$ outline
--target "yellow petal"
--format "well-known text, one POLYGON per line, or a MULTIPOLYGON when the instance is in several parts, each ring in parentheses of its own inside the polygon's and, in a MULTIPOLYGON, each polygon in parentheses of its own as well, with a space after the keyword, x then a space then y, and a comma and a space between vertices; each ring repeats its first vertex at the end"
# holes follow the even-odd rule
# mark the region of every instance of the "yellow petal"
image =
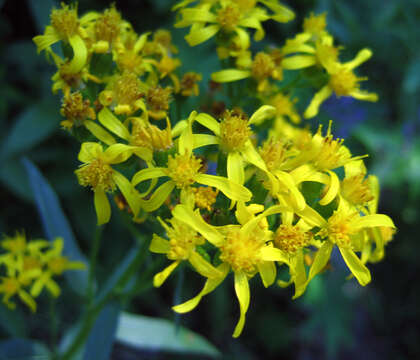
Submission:
POLYGON ((46 287, 54 297, 58 297, 59 296, 61 292, 60 288, 56 282, 51 278, 50 278, 46 281, 45 285, 46 287))
POLYGON ((47 26, 43 35, 39 35, 35 37, 32 39, 36 45, 37 47, 37 51, 38 53, 48 48, 55 43, 61 40, 60 36, 52 26, 47 26))
POLYGON ((212 37, 218 32, 220 28, 219 25, 209 25, 209 26, 197 28, 198 29, 194 31, 191 29, 189 34, 185 36, 185 40, 187 41, 190 46, 195 46, 203 42, 204 42, 212 37))
POLYGON ((360 229, 370 227, 377 227, 381 226, 395 228, 395 226, 392 220, 389 216, 382 214, 370 214, 372 215, 363 216, 358 218, 353 225, 356 229, 360 229))
POLYGON ((375 93, 371 93, 358 89, 354 89, 356 90, 351 91, 349 95, 356 99, 366 101, 374 102, 378 101, 378 95, 375 93))
POLYGON ((104 107, 98 114, 98 119, 101 124, 110 131, 117 135, 123 139, 128 141, 130 138, 130 134, 128 130, 115 115, 113 115, 111 111, 106 107, 104 107))
POLYGON ((369 49, 365 48, 365 49, 360 50, 353 60, 350 61, 343 64, 348 70, 352 70, 357 67, 361 64, 367 61, 372 55, 372 51, 369 49))
POLYGON ((176 261, 174 262, 163 270, 163 271, 156 274, 153 279, 153 285, 156 287, 160 287, 165 281, 168 277, 175 269, 178 265, 179 265, 180 261, 176 261))
POLYGON ((245 144, 245 145, 241 152, 245 160, 250 163, 257 167, 265 172, 267 172, 267 168, 265 163, 264 161, 256 150, 254 146, 250 140, 248 140, 245 144))
POLYGON ((80 36, 76 34, 69 38, 69 42, 73 50, 73 58, 70 63, 68 68, 71 73, 75 74, 81 71, 85 65, 87 60, 87 56, 88 54, 86 46, 84 42, 80 36))
POLYGON ((145 211, 150 212, 157 210, 165 201, 171 193, 175 187, 175 183, 172 181, 167 181, 156 189, 152 196, 151 196, 149 200, 141 200, 140 203, 141 206, 145 211))
POLYGON ((100 144, 93 142, 86 142, 82 143, 80 151, 78 155, 78 160, 84 163, 89 163, 94 160, 98 158, 103 152, 102 144, 101 146, 100 144))
POLYGON ((205 222, 199 214, 198 210, 195 212, 191 209, 184 205, 180 205, 182 204, 176 206, 172 212, 173 216, 177 219, 185 223, 198 232, 207 240, 214 245, 218 247, 223 243, 224 239, 222 235, 216 230, 216 228, 205 222))
POLYGON ((240 317, 233 334, 233 337, 236 338, 240 335, 243 329, 245 322, 245 316, 249 306, 250 300, 250 292, 248 280, 246 274, 240 271, 234 273, 234 285, 236 294, 239 302, 240 308, 240 317))
POLYGON ((247 188, 243 186, 233 182, 223 177, 205 174, 198 174, 195 178, 195 182, 205 185, 217 188, 229 198, 232 200, 247 202, 252 198, 252 194, 247 188))
POLYGON ((295 287, 295 293, 293 299, 297 298, 303 294, 306 288, 306 283, 307 279, 306 275, 306 271, 304 263, 303 252, 302 250, 298 250, 297 254, 291 258, 290 265, 290 272, 292 276, 295 287))
POLYGON ((251 117, 248 122, 248 124, 254 124, 258 125, 268 118, 269 118, 273 117, 276 113, 276 108, 272 106, 268 105, 263 105, 255 111, 251 117))
POLYGON ((311 118, 317 115, 319 110, 320 105, 332 94, 332 89, 327 85, 326 85, 322 88, 315 94, 308 107, 305 111, 304 116, 307 119, 311 118))
POLYGON ((330 183, 329 181, 328 189, 324 196, 320 199, 319 204, 324 206, 328 204, 334 200, 338 193, 339 192, 340 184, 338 177, 335 172, 328 170, 329 177, 330 183))
POLYGON ((245 180, 245 176, 244 167, 241 155, 237 152, 230 152, 232 153, 228 153, 227 160, 227 175, 228 179, 238 184, 243 185, 245 180))
POLYGON ((169 252, 170 248, 170 246, 169 241, 155 234, 153 234, 152 240, 149 247, 149 250, 154 253, 158 253, 165 254, 169 252))
POLYGON ((106 194, 105 191, 101 190, 96 190, 94 193, 94 203, 97 216, 97 219, 98 225, 102 225, 108 222, 109 222, 111 215, 111 208, 106 194))
POLYGON ((139 171, 133 176, 132 181, 133 186, 135 186, 143 181, 157 178, 167 176, 166 171, 165 173, 164 168, 156 167, 148 167, 150 168, 143 169, 139 171))
POLYGON ((285 186, 290 192, 292 200, 293 198, 294 206, 292 206, 298 210, 298 211, 302 211, 305 208, 306 204, 305 199, 297 187, 292 176, 288 173, 283 171, 276 171, 275 174, 278 179, 283 186, 285 186))
POLYGON ((194 309, 198 305, 202 298, 204 296, 208 294, 214 290, 225 278, 229 271, 229 266, 225 263, 223 263, 216 268, 223 274, 219 278, 215 279, 208 279, 205 284, 203 288, 198 295, 191 299, 181 304, 177 305, 171 308, 176 312, 181 313, 185 313, 190 311, 194 309))
POLYGON ((225 69, 211 74, 211 79, 216 82, 221 83, 223 83, 237 81, 247 78, 251 77, 251 73, 249 70, 231 69, 225 69))
POLYGON ((212 135, 208 134, 194 134, 193 137, 194 142, 193 149, 205 146, 218 144, 219 142, 218 138, 212 135))
POLYGON ((275 280, 276 276, 276 267, 274 262, 269 261, 265 261, 258 264, 257 267, 262 280, 265 287, 267 287, 273 284, 275 280))
POLYGON ((103 154, 104 156, 105 161, 109 164, 117 164, 125 162, 128 158, 130 158, 132 154, 135 147, 127 145, 121 143, 117 143, 117 144, 110 145, 105 151, 103 154))
POLYGON ((317 251, 313 262, 310 269, 307 283, 308 282, 313 279, 316 275, 324 269, 330 258, 331 252, 333 248, 333 244, 329 241, 325 241, 321 248, 317 251))
POLYGON ((191 264, 197 272, 203 276, 208 278, 217 279, 221 277, 222 273, 214 267, 200 255, 197 252, 193 251, 190 255, 188 259, 191 264))
POLYGON ((354 276, 355 276, 359 283, 363 286, 367 285, 371 280, 371 275, 369 270, 361 261, 352 250, 339 247, 340 252, 344 260, 354 276))
POLYGON ((140 198, 139 194, 130 181, 123 176, 120 172, 114 171, 112 176, 117 186, 123 195, 133 213, 134 217, 136 217, 140 209, 140 198))
POLYGON ((271 262, 276 261, 282 262, 285 263, 289 263, 289 259, 287 255, 282 251, 272 246, 264 246, 264 247, 260 249, 260 256, 262 260, 271 262))
POLYGON ((213 132, 216 136, 220 136, 220 123, 215 119, 211 116, 205 113, 201 113, 196 116, 195 121, 196 121, 213 132))
POLYGON ((272 19, 278 22, 285 23, 290 21, 294 19, 295 15, 293 11, 286 7, 287 6, 282 5, 276 1, 264 0, 259 0, 259 3, 260 2, 266 6, 275 13, 273 14, 275 15, 271 15, 271 19, 272 19))
POLYGON ((18 294, 20 299, 30 308, 32 312, 36 312, 36 303, 34 299, 25 291, 23 290, 19 290, 18 294))
POLYGON ((301 69, 306 68, 312 66, 316 64, 316 57, 313 55, 293 55, 295 56, 286 57, 282 62, 282 66, 284 69, 293 70, 301 69))
POLYGON ((103 142, 108 145, 111 145, 116 143, 116 142, 112 135, 107 132, 107 131, 97 124, 90 120, 86 120, 83 124, 97 139, 103 142))
POLYGON ((309 206, 308 205, 302 210, 296 211, 297 215, 298 215, 308 224, 314 226, 321 227, 326 226, 326 222, 324 218, 315 210, 309 206))
POLYGON ((143 48, 147 41, 148 36, 152 33, 151 32, 147 32, 143 34, 138 38, 138 39, 135 44, 133 49, 134 51, 134 53, 139 53, 143 48))

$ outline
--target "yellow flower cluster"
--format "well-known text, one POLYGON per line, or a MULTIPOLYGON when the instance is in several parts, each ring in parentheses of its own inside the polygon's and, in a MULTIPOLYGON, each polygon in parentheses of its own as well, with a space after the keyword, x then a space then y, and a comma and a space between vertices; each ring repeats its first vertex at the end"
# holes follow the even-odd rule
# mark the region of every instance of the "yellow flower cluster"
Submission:
MULTIPOLYGON (((315 132, 296 126, 302 120, 292 93, 296 84, 283 85, 283 70, 296 70, 311 67, 324 80, 303 115, 307 118, 315 116, 321 103, 332 94, 374 101, 377 96, 359 90, 360 79, 352 70, 371 56, 371 52, 364 48, 352 61, 341 63, 332 36, 326 31, 326 15, 312 15, 304 20, 303 31, 280 47, 261 51, 252 56, 249 29, 254 29, 257 42, 264 37, 262 23, 267 20, 286 22, 294 18, 293 12, 275 0, 183 0, 173 8, 180 14, 175 27, 190 27, 186 40, 193 46, 216 36, 217 55, 234 66, 212 74, 212 80, 221 83, 249 79, 247 98, 259 105, 252 108, 247 104, 228 109, 225 103, 206 112, 192 110, 186 119, 171 117, 171 105, 182 106, 184 96, 198 96, 201 76, 190 71, 179 77, 180 60, 173 56, 178 52, 166 30, 138 35, 113 6, 101 14, 92 12, 78 18, 76 7, 64 5, 51 13, 51 25, 46 28, 45 34, 34 38, 39 50, 45 50, 54 60, 58 70, 54 78, 53 90, 63 90, 63 126, 83 141, 78 159, 83 163, 76 172, 80 184, 92 188, 99 225, 110 221, 111 209, 107 194, 119 190, 121 195, 116 196, 118 208, 123 210, 127 204, 135 222, 140 222, 157 217, 168 238, 154 234, 149 251, 165 255, 172 263, 154 277, 154 285, 159 287, 184 260, 206 279, 203 289, 192 299, 173 308, 180 313, 189 312, 198 305, 202 297, 211 292, 233 271, 234 285, 240 308, 240 317, 233 336, 238 337, 242 331, 250 301, 249 280, 258 273, 265 287, 275 284, 282 286, 295 285, 295 298, 302 295, 312 279, 327 267, 333 247, 337 247, 352 274, 362 286, 368 284, 372 278, 366 264, 383 259, 385 244, 392 239, 395 227, 390 217, 378 213, 379 185, 376 177, 367 173, 362 156, 353 156, 342 140, 333 137, 330 124, 326 130, 319 126, 315 132), (63 41, 63 49, 71 48, 69 57, 63 58, 52 51, 51 44, 63 41), (288 282, 278 279, 277 268, 287 268, 290 275, 288 282), (163 127, 153 120, 166 120, 163 127), (84 135, 78 128, 89 130, 84 135)), ((207 94, 218 91, 212 84, 207 94)))
POLYGON ((17 232, 13 237, 6 236, 0 244, 4 251, 0 255, 0 263, 2 270, 0 289, 0 293, 3 293, 3 301, 7 307, 14 309, 16 304, 9 299, 16 295, 34 312, 36 311, 36 303, 35 298, 39 296, 45 287, 53 297, 59 296, 61 291, 59 286, 53 278, 62 275, 63 271, 85 269, 85 264, 80 262, 70 261, 67 257, 62 256, 63 244, 63 238, 57 238, 52 242, 45 240, 33 240, 28 242, 24 233, 17 232))

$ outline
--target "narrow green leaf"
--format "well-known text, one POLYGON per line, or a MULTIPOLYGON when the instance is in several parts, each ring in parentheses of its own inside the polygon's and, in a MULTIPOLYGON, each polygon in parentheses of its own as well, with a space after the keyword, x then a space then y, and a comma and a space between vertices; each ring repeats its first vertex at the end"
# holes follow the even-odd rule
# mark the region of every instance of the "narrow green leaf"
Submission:
POLYGON ((9 359, 18 360, 25 360, 29 359, 46 360, 50 359, 50 353, 46 346, 36 341, 28 339, 15 338, 7 340, 0 341, 0 360, 11 360, 9 359))
MULTIPOLYGON (((22 162, 26 170, 29 181, 41 219, 46 237, 51 241, 57 237, 62 237, 64 240, 64 245, 63 254, 73 261, 81 261, 87 264, 87 260, 80 250, 69 223, 63 211, 58 198, 51 186, 36 167, 30 160, 23 158, 22 162)), ((66 278, 73 290, 83 296, 86 292, 88 281, 88 271, 84 270, 78 271, 75 270, 66 272, 65 273, 66 278)))
POLYGON ((156 350, 181 353, 200 354, 213 357, 217 357, 221 355, 217 349, 203 337, 183 327, 179 327, 177 332, 174 323, 164 319, 157 319, 123 312, 120 316, 116 336, 117 341, 130 346, 141 349, 156 350))

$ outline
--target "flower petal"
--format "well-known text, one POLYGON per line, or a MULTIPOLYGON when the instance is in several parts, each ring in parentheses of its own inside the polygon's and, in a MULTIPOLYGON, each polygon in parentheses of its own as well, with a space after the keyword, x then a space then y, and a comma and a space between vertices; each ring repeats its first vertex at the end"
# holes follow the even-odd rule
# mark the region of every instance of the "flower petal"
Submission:
POLYGON ((190 33, 185 36, 185 40, 187 41, 190 46, 195 46, 203 42, 204 42, 212 37, 219 31, 220 27, 219 25, 209 25, 209 26, 197 28, 196 29, 195 31, 190 31, 190 33))
POLYGON ((344 260, 354 276, 355 276, 359 283, 363 286, 367 285, 371 280, 371 275, 369 270, 361 261, 357 256, 352 250, 339 247, 340 252, 344 260))
POLYGON ((369 49, 365 48, 365 49, 360 50, 353 60, 350 61, 343 64, 348 70, 352 70, 368 60, 372 55, 372 51, 369 49))
POLYGON ((162 271, 156 274, 153 279, 153 285, 156 287, 160 287, 174 270, 179 265, 180 261, 176 261, 167 267, 162 271))
POLYGON ((84 163, 89 163, 97 158, 103 153, 103 146, 95 142, 85 142, 83 143, 82 143, 80 151, 78 155, 78 160, 84 163))
POLYGON ((265 287, 267 287, 273 284, 275 280, 276 276, 276 267, 274 262, 270 261, 265 261, 258 264, 257 267, 262 280, 265 287))
POLYGON ((238 184, 243 185, 245 180, 245 176, 244 167, 242 159, 242 156, 237 152, 230 152, 227 156, 227 175, 228 179, 238 184))
POLYGON ((150 198, 150 199, 146 200, 142 200, 140 201, 140 205, 145 211, 150 212, 157 210, 165 201, 171 193, 175 187, 175 183, 172 181, 167 181, 157 188, 150 198))
POLYGON ((239 271, 234 273, 234 285, 236 294, 239 302, 240 308, 240 317, 233 334, 233 337, 236 338, 240 335, 243 329, 245 322, 245 316, 249 306, 250 300, 250 292, 248 280, 247 275, 243 272, 239 271))
POLYGON ((117 135, 123 139, 128 141, 130 138, 130 134, 128 130, 114 114, 106 107, 104 107, 98 114, 98 119, 101 124, 110 131, 117 135))
POLYGON ((96 190, 94 193, 94 203, 97 216, 97 219, 98 225, 102 225, 108 222, 109 222, 111 215, 111 208, 106 194, 105 191, 101 190, 96 190))
POLYGON ((109 133, 99 125, 94 122, 90 120, 85 120, 83 124, 97 139, 103 142, 108 145, 111 145, 116 143, 116 142, 112 135, 109 133))
POLYGON ((330 258, 330 255, 334 245, 330 242, 329 241, 325 241, 321 248, 317 251, 309 272, 307 283, 311 280, 320 272, 324 269, 330 258))
POLYGON ((222 192, 229 198, 232 200, 247 202, 251 199, 252 193, 245 187, 239 184, 233 182, 224 177, 205 174, 198 174, 195 178, 195 182, 205 185, 214 187, 218 189, 222 192))
POLYGON ((211 116, 205 113, 201 113, 196 116, 195 121, 196 121, 213 132, 216 136, 220 136, 220 123, 215 119, 211 116))
POLYGON ((282 63, 282 67, 285 69, 290 70, 294 70, 306 68, 312 66, 316 64, 316 57, 313 55, 295 55, 293 56, 287 57, 283 59, 282 63))
POLYGON ((221 277, 222 273, 213 266, 200 255, 197 252, 193 251, 190 255, 188 259, 191 264, 198 273, 207 278, 217 279, 221 277))
POLYGON ((248 124, 254 124, 258 125, 268 118, 269 118, 273 117, 276 113, 276 108, 272 106, 268 105, 263 105, 255 111, 248 121, 248 124))
POLYGON ((133 176, 132 181, 133 186, 135 186, 143 181, 157 178, 167 176, 167 175, 164 168, 156 167, 148 167, 150 168, 143 169, 139 171, 133 176))
POLYGON ((169 252, 170 248, 170 246, 169 241, 155 234, 154 233, 150 244, 149 249, 151 252, 156 253, 165 254, 169 252))
POLYGON ((319 204, 324 206, 328 204, 334 200, 338 193, 340 188, 340 183, 338 177, 335 172, 328 170, 329 178, 329 183, 328 188, 324 196, 319 200, 319 204))
POLYGON ((308 107, 305 111, 304 116, 307 119, 311 118, 317 115, 319 110, 320 105, 332 94, 332 89, 327 85, 326 85, 322 88, 315 94, 308 107))
POLYGON ((85 43, 80 36, 76 34, 69 38, 69 42, 73 50, 73 58, 70 63, 68 69, 70 73, 75 74, 81 71, 86 64, 88 52, 85 43))
POLYGON ((211 79, 216 82, 221 83, 231 82, 238 81, 243 79, 248 78, 251 76, 251 72, 249 70, 231 69, 225 69, 211 74, 211 79))
POLYGON ((389 216, 382 214, 370 214, 372 215, 363 216, 358 218, 353 225, 356 229, 360 229, 370 227, 377 227, 381 226, 395 228, 395 226, 392 220, 389 216))
POLYGON ((141 199, 139 194, 130 181, 127 179, 120 173, 114 170, 112 177, 127 202, 133 213, 134 217, 136 217, 140 209, 140 203, 141 199))

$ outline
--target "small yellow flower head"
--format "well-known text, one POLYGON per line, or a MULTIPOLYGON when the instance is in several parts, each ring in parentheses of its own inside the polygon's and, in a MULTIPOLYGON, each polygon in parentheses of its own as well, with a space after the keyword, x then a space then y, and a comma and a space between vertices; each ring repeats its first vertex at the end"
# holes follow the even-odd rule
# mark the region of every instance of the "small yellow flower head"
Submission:
POLYGON ((67 5, 63 2, 61 3, 62 9, 53 9, 50 16, 52 26, 62 37, 67 39, 77 33, 79 26, 79 22, 77 12, 77 7, 67 5))
POLYGON ((33 256, 28 255, 23 257, 23 272, 35 269, 41 269, 42 267, 42 265, 39 259, 38 258, 33 256))
POLYGON ((64 271, 68 269, 69 260, 65 257, 61 256, 57 256, 55 257, 54 257, 48 261, 48 267, 54 275, 61 275, 64 271))
POLYGON ((312 12, 309 17, 305 18, 303 24, 303 28, 304 32, 313 34, 314 35, 319 37, 325 34, 327 24, 326 19, 326 13, 321 13, 323 14, 316 15, 312 12))
POLYGON ((3 248, 13 254, 21 254, 27 249, 27 245, 25 233, 23 232, 16 232, 15 236, 11 237, 7 236, 5 238, 1 243, 2 248, 3 248))
POLYGON ((122 75, 118 77, 114 84, 112 91, 113 91, 114 99, 118 105, 131 105, 142 96, 140 89, 140 82, 136 74, 127 72, 122 75))
POLYGON ((260 52, 256 54, 251 67, 252 75, 256 80, 262 80, 272 76, 274 71, 275 71, 276 67, 275 63, 272 57, 268 54, 264 52, 260 52))
POLYGON ((163 56, 157 65, 156 64, 157 69, 161 75, 161 79, 167 75, 172 73, 175 69, 181 65, 181 63, 179 59, 170 57, 168 56, 163 56))
POLYGON ((172 41, 172 36, 170 32, 170 31, 163 29, 158 29, 153 35, 153 41, 161 45, 166 49, 170 49, 172 41))
POLYGON ((296 101, 292 101, 289 96, 285 95, 281 93, 277 93, 274 97, 270 99, 269 104, 275 107, 276 109, 276 115, 279 116, 288 116, 293 123, 299 123, 300 121, 300 117, 294 107, 294 103, 296 103, 296 101))
POLYGON ((327 68, 331 68, 335 65, 334 64, 338 63, 339 52, 340 48, 329 44, 322 41, 317 41, 316 44, 316 53, 315 53, 317 61, 318 64, 327 68))
POLYGON ((221 144, 224 149, 228 152, 239 151, 243 148, 246 142, 251 136, 252 132, 248 124, 248 120, 245 114, 241 112, 233 110, 231 111, 228 110, 224 112, 223 118, 220 124, 220 130, 221 144))
POLYGON ((202 75, 194 72, 188 72, 184 74, 182 79, 180 83, 180 91, 181 95, 186 96, 198 96, 199 94, 199 87, 197 83, 202 80, 202 75))
POLYGON ((232 3, 223 8, 219 9, 217 13, 217 20, 221 27, 224 31, 229 32, 234 31, 238 24, 240 20, 241 16, 241 12, 238 6, 237 6, 232 3))
POLYGON ((382 226, 383 227, 379 227, 380 232, 385 244, 391 241, 396 231, 395 228, 382 226))
POLYGON ((355 205, 363 205, 370 201, 374 198, 370 189, 369 183, 368 179, 364 179, 364 174, 359 174, 351 177, 346 178, 342 181, 340 186, 341 190, 341 195, 347 200, 351 203, 355 205))
POLYGON ((77 91, 72 93, 68 96, 64 97, 60 112, 67 120, 61 122, 62 126, 70 130, 74 126, 81 126, 86 119, 90 119, 94 120, 96 118, 96 114, 94 110, 90 106, 90 99, 84 99, 81 93, 77 91))
POLYGON ((181 189, 187 187, 191 185, 195 182, 194 178, 199 172, 202 166, 201 160, 192 155, 186 153, 182 155, 177 153, 175 156, 169 156, 168 160, 167 169, 167 173, 170 178, 175 182, 177 187, 181 189))
POLYGON ((275 233, 273 241, 274 242, 274 246, 287 253, 292 254, 308 245, 311 239, 311 233, 305 232, 297 226, 283 224, 278 227, 275 233))
POLYGON ((99 157, 95 159, 89 163, 83 165, 77 170, 75 172, 78 178, 80 185, 85 186, 90 186, 93 190, 114 191, 116 186, 112 176, 113 171, 110 165, 106 163, 99 157))
POLYGON ((152 118, 159 119, 164 118, 168 109, 169 109, 169 104, 171 100, 172 88, 170 87, 163 88, 159 86, 157 86, 149 89, 147 93, 146 97, 149 113, 152 118))
POLYGON ((337 96, 350 96, 351 92, 359 87, 358 82, 365 78, 359 78, 350 70, 343 69, 334 74, 331 74, 329 82, 330 87, 331 87, 337 96))
POLYGON ((287 149, 285 143, 282 141, 271 138, 263 143, 263 147, 259 148, 259 152, 267 167, 270 171, 279 170, 286 159, 286 153, 287 149))
POLYGON ((262 261, 259 252, 262 247, 265 246, 265 238, 260 236, 260 232, 256 232, 249 234, 244 234, 239 231, 239 229, 233 229, 235 230, 230 230, 226 236, 225 243, 220 248, 221 251, 220 260, 229 264, 234 271, 242 271, 252 276, 257 270, 257 265, 262 261))
POLYGON ((323 237, 327 237, 332 242, 338 245, 339 247, 353 250, 353 245, 351 237, 353 235, 357 232, 352 225, 354 221, 358 218, 358 214, 356 212, 350 213, 342 212, 338 211, 334 211, 333 215, 328 219, 328 223, 326 229, 321 230, 320 235, 323 237))
POLYGON ((96 20, 95 25, 94 31, 95 31, 96 40, 101 41, 99 40, 105 41, 111 44, 117 39, 120 34, 121 21, 122 21, 120 13, 116 9, 114 5, 107 9, 106 9, 102 15, 96 20))
POLYGON ((166 226, 166 231, 169 238, 170 251, 167 254, 168 259, 173 260, 186 260, 190 257, 190 253, 195 250, 195 246, 202 245, 205 243, 205 239, 201 236, 188 225, 176 219, 172 219, 170 220, 172 228, 166 226))
POLYGON ((199 208, 206 209, 210 212, 213 205, 216 201, 217 196, 219 192, 219 190, 218 189, 214 190, 213 188, 209 187, 200 187, 196 188, 193 188, 195 199, 195 203, 199 208))
POLYGON ((166 150, 172 147, 173 143, 171 135, 171 128, 169 120, 168 120, 166 129, 159 129, 156 125, 146 124, 142 121, 133 121, 132 132, 132 144, 138 146, 149 148, 151 150, 166 150))

